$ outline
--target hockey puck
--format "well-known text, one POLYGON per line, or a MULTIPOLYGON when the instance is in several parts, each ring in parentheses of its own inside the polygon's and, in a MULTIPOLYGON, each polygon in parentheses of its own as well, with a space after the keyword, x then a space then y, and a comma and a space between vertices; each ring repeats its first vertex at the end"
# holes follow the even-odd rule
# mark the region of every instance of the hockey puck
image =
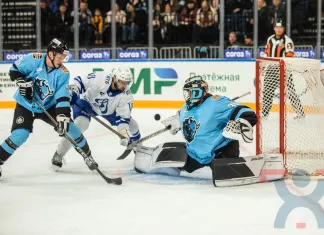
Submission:
POLYGON ((159 114, 155 114, 154 119, 157 121, 161 120, 159 119, 161 118, 159 114))

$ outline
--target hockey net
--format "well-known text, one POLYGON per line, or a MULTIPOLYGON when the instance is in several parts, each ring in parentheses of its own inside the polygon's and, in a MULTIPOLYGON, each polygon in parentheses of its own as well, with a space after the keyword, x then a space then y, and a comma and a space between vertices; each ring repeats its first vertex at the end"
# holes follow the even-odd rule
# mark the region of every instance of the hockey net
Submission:
POLYGON ((324 88, 320 78, 320 61, 316 60, 299 58, 260 58, 256 60, 256 111, 259 118, 259 122, 256 129, 257 141, 256 147, 257 154, 264 153, 282 153, 284 157, 284 163, 288 174, 324 175, 324 88))

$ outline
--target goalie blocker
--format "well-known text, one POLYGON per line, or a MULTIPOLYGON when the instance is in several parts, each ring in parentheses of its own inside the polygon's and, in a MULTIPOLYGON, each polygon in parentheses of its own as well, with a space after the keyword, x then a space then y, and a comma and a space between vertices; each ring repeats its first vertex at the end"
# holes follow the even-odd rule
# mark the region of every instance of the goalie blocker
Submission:
MULTIPOLYGON (((215 158, 209 165, 212 171, 213 185, 217 187, 234 186, 251 184, 268 181, 278 180, 284 178, 284 173, 283 156, 280 154, 270 154, 268 155, 261 155, 244 157, 228 158, 215 158)), ((166 174, 174 176, 179 176, 182 170, 185 170, 184 166, 185 166, 189 157, 187 155, 185 143, 179 142, 169 142, 167 143, 161 144, 154 148, 151 147, 139 146, 137 148, 134 162, 135 170, 140 173, 161 174, 166 174)))

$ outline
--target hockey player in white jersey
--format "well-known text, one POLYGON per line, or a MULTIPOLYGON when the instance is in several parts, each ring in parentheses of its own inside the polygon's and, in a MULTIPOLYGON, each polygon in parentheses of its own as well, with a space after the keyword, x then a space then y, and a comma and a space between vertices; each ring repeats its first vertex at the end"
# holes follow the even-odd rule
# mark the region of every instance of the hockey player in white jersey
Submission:
MULTIPOLYGON (((104 117, 113 126, 117 126, 117 131, 126 138, 120 140, 121 145, 126 146, 133 142, 141 138, 137 122, 131 117, 131 113, 134 99, 132 94, 129 88, 133 79, 133 76, 130 70, 131 69, 119 67, 112 70, 111 74, 107 74, 106 72, 96 72, 90 73, 84 76, 77 76, 70 82, 71 98, 71 105, 73 105, 73 116, 75 124, 79 127, 82 133, 88 129, 91 118, 86 112, 104 117)), ((53 170, 58 170, 62 165, 63 158, 72 146, 66 139, 62 139, 52 159, 53 170)))

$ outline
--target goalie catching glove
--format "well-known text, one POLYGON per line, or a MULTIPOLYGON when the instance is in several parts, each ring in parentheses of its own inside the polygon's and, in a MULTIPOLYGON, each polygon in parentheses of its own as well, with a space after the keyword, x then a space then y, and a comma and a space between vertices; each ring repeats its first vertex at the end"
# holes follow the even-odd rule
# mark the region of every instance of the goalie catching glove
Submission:
POLYGON ((253 127, 247 120, 240 118, 236 120, 237 121, 231 120, 229 121, 223 131, 222 134, 224 137, 237 140, 242 141, 249 143, 252 143, 253 139, 253 127))
POLYGON ((180 126, 180 119, 179 121, 180 109, 176 114, 161 121, 161 123, 167 127, 169 126, 171 127, 170 129, 170 133, 173 135, 177 134, 177 132, 181 129, 180 126))

